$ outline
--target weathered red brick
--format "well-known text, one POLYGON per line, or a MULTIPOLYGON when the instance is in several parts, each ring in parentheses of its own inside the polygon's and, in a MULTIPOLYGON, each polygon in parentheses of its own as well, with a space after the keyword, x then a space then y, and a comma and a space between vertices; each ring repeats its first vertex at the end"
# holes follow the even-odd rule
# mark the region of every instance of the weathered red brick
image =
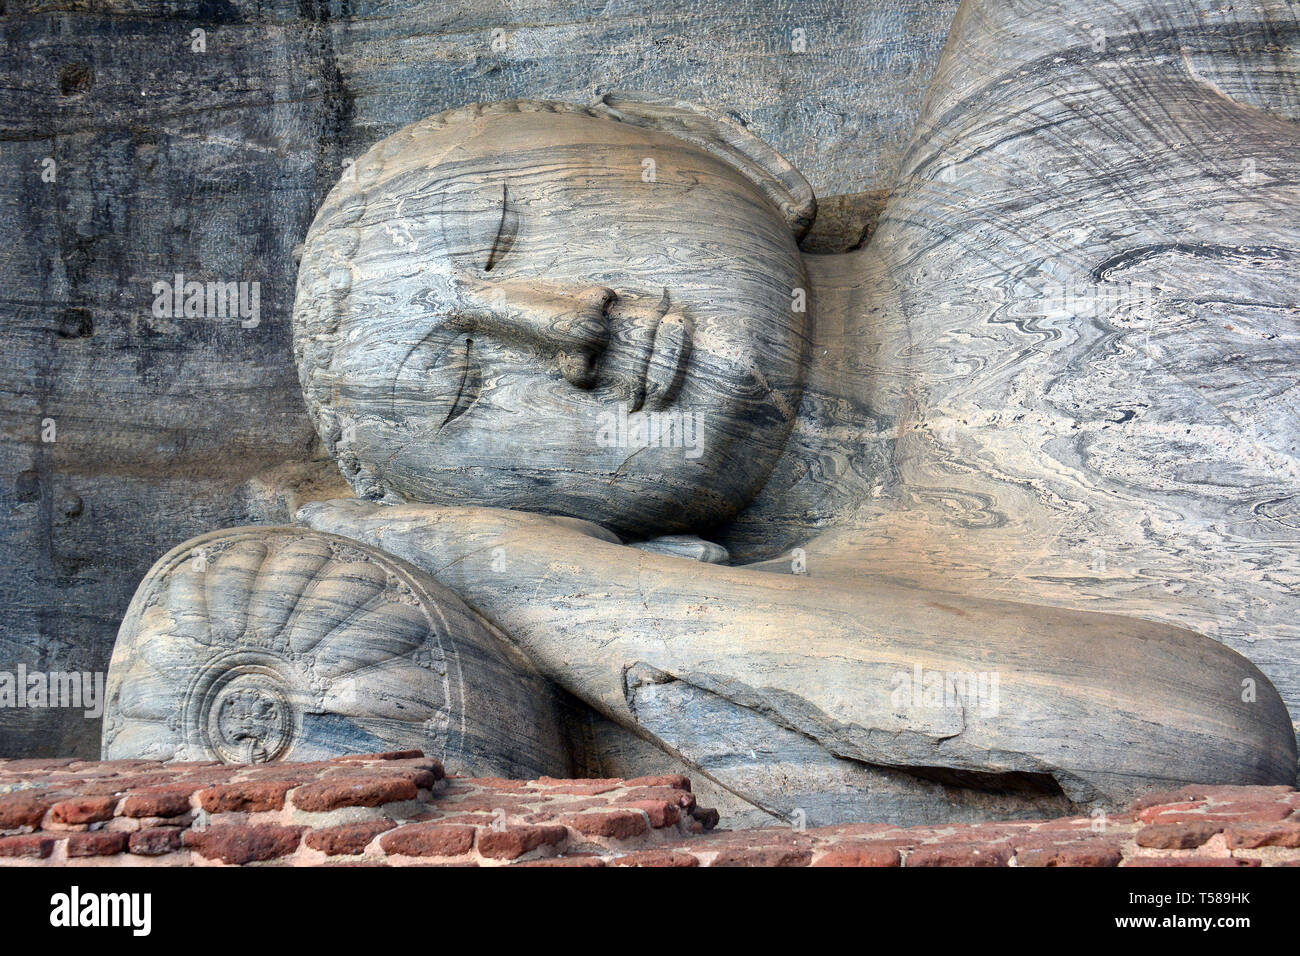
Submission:
POLYGON ((897 867, 901 865, 901 858, 898 850, 892 847, 863 843, 837 846, 817 859, 813 866, 818 867, 897 867))
POLYGON ((294 791, 291 798, 295 807, 304 811, 319 812, 348 807, 374 807, 393 802, 413 800, 417 798, 417 787, 411 780, 377 776, 375 777, 332 779, 301 786, 294 791))
POLYGON ((120 797, 128 788, 123 783, 122 778, 115 777, 96 779, 69 784, 66 789, 75 791, 78 797, 120 797))
POLYGON ((454 813, 446 816, 429 815, 428 820, 444 825, 454 825, 491 826, 498 818, 493 815, 484 813, 470 813, 458 814, 454 813))
POLYGON ((495 777, 474 778, 470 777, 457 777, 451 778, 456 784, 468 787, 471 791, 482 789, 497 791, 513 791, 517 792, 530 790, 529 782, 495 777))
POLYGON ((899 833, 904 832, 899 828, 890 824, 875 824, 849 823, 818 828, 818 834, 833 838, 851 838, 865 836, 875 836, 886 832, 899 833))
MULTIPOLYGON (((1100 838, 1101 834, 1072 833, 1067 831, 1033 830, 1008 837, 1007 841, 1011 846, 1014 852, 1018 854, 1031 849, 1050 849, 1074 841, 1100 838)), ((966 836, 964 826, 960 832, 962 838, 966 836)))
MULTIPOLYGON (((190 782, 184 775, 170 770, 165 772, 154 772, 119 776, 102 781, 105 784, 111 784, 116 787, 116 793, 123 793, 153 787, 164 786, 183 785, 190 782)), ((84 792, 79 786, 79 792, 84 792)))
POLYGON ((1160 814, 1153 819, 1153 823, 1164 824, 1193 824, 1199 822, 1209 822, 1221 824, 1240 822, 1277 822, 1287 818, 1290 814, 1286 812, 1278 812, 1278 808, 1272 807, 1254 812, 1236 810, 1222 813, 1213 807, 1204 812, 1183 813, 1175 812, 1160 814))
MULTIPOLYGON (((545 808, 544 801, 550 801, 550 797, 534 796, 524 799, 514 795, 486 793, 468 796, 458 800, 449 800, 439 799, 438 806, 447 812, 483 812, 494 814, 499 810, 510 815, 521 815, 532 812, 539 808, 545 808)), ((565 803, 566 808, 572 804, 565 803)))
POLYGON ((684 846, 688 848, 707 848, 714 851, 730 848, 744 849, 754 847, 789 847, 793 846, 811 848, 816 844, 808 833, 796 831, 788 827, 771 827, 766 829, 722 831, 713 834, 707 842, 690 840, 684 841, 684 846))
POLYGON ((115 760, 77 760, 67 766, 71 770, 108 774, 145 769, 159 769, 165 766, 161 761, 138 759, 117 759, 115 760))
POLYGON ((648 786, 631 788, 618 795, 614 801, 615 805, 624 806, 650 800, 662 800, 689 811, 696 807, 696 799, 690 791, 664 786, 648 786))
POLYGON ((575 813, 592 809, 606 810, 611 809, 609 802, 602 797, 585 798, 559 799, 553 804, 543 804, 537 809, 530 812, 517 815, 520 821, 526 823, 547 823, 553 821, 560 812, 575 813))
POLYGON ((1260 861, 1251 859, 1216 857, 1201 857, 1197 856, 1176 858, 1166 857, 1137 856, 1127 860, 1125 865, 1129 867, 1255 867, 1260 865, 1260 861))
POLYGON ((611 792, 619 789, 625 784, 621 779, 613 778, 581 778, 568 780, 548 777, 542 777, 532 783, 551 793, 580 796, 593 796, 611 792))
MULTIPOLYGON (((1259 861, 1229 859, 1223 851, 1196 850, 1221 829, 1229 849, 1277 848, 1267 862, 1285 864, 1300 846, 1300 794, 1286 787, 1190 787, 1135 803, 1133 814, 1146 828, 1132 827, 1127 815, 1115 815, 1114 826, 1098 832, 1089 818, 899 828, 881 824, 850 824, 798 833, 783 828, 716 833, 706 839, 689 838, 604 860, 607 865, 695 865, 712 858, 715 865, 898 865, 900 852, 908 865, 998 864, 1009 846, 1019 866, 1122 866, 1121 847, 1139 833, 1142 846, 1157 843, 1178 853, 1172 859, 1146 855, 1128 865, 1189 866, 1253 865, 1259 861)), ((83 831, 0 838, 0 855, 47 859, 63 838, 81 855, 121 851, 121 839, 136 856, 161 855, 220 836, 207 857, 253 862, 284 852, 246 839, 261 829, 218 825, 191 837, 174 822, 183 822, 195 791, 210 813, 276 811, 286 806, 285 794, 297 787, 326 805, 343 792, 342 806, 370 805, 366 788, 409 785, 424 790, 434 784, 434 760, 397 753, 389 761, 367 756, 297 765, 176 767, 136 761, 108 765, 78 762, 19 776, 6 775, 0 761, 0 787, 27 786, 33 776, 45 789, 0 795, 0 830, 39 826, 55 804, 63 804, 57 819, 83 831), (123 834, 84 830, 87 823, 68 823, 102 815, 117 801, 122 815, 174 824, 123 834)), ((700 808, 679 777, 665 775, 624 782, 604 779, 509 781, 453 779, 424 810, 414 806, 405 827, 387 819, 289 833, 288 852, 295 836, 340 862, 357 859, 366 845, 399 835, 414 855, 445 865, 474 865, 475 842, 486 856, 523 865, 596 866, 608 853, 564 853, 567 835, 626 841, 646 834, 648 824, 659 829, 676 825, 694 834, 717 821, 716 812, 700 808), (492 829, 502 809, 512 825, 504 832, 492 829)))
POLYGON ((1149 804, 1140 806, 1135 805, 1134 819, 1140 822, 1148 823, 1157 822, 1159 817, 1165 814, 1183 814, 1199 810, 1206 805, 1204 801, 1185 801, 1179 802, 1149 804))
POLYGON ((447 777, 441 765, 436 762, 432 762, 432 766, 427 766, 430 762, 420 761, 393 765, 387 769, 391 772, 401 773, 415 771, 433 778, 434 784, 440 788, 440 793, 445 790, 447 777))
POLYGON ((1206 814, 1207 819, 1218 821, 1229 821, 1235 818, 1248 819, 1253 822, 1277 822, 1288 818, 1294 810, 1288 803, 1256 801, 1241 801, 1212 805, 1206 814))
POLYGON ((21 773, 58 770, 77 762, 77 758, 21 758, 0 761, 0 770, 9 773, 21 773))
POLYGON ((1116 867, 1122 862, 1122 854, 1118 847, 1101 841, 1091 842, 1081 841, 1076 843, 1045 847, 1033 847, 1019 851, 1016 856, 1018 866, 1033 867, 1116 867))
POLYGON ((1189 849, 1201 846, 1212 837, 1223 830, 1225 825, 1201 820, 1193 822, 1153 824, 1140 830, 1135 837, 1138 846, 1149 848, 1168 849, 1189 849))
POLYGON ((231 770, 238 770, 238 779, 245 780, 264 779, 310 781, 319 779, 325 771, 337 768, 339 765, 330 761, 313 761, 292 763, 278 762, 256 765, 242 766, 231 770))
POLYGON ((1171 805, 1186 801, 1187 799, 1180 791, 1151 791, 1141 796, 1132 802, 1129 808, 1136 820, 1139 813, 1151 807, 1171 805))
POLYGON ((175 778, 174 782, 179 783, 207 785, 228 783, 233 781, 245 769, 241 767, 220 766, 211 768, 199 768, 182 772, 175 778))
POLYGON ((1273 800, 1296 794, 1296 787, 1289 785, 1219 785, 1205 786, 1189 785, 1186 790, 1194 792, 1197 797, 1217 802, 1227 802, 1245 800, 1273 800))
POLYGON ((208 813, 277 811, 283 808, 286 793, 300 784, 293 780, 248 780, 216 785, 200 791, 198 795, 200 806, 208 813))
POLYGON ((380 847, 388 854, 418 857, 454 857, 468 853, 474 845, 475 828, 471 826, 445 825, 434 823, 421 823, 399 827, 384 834, 380 839, 380 847))
POLYGON ((1148 793, 1130 805, 1135 814, 1148 808, 1160 805, 1172 805, 1189 802, 1257 800, 1267 801, 1285 799, 1290 795, 1294 795, 1295 788, 1287 785, 1255 786, 1243 786, 1223 785, 1217 786, 1189 785, 1173 791, 1148 793))
POLYGON ((42 819, 52 802, 24 792, 0 795, 0 829, 16 829, 22 827, 39 827, 42 819))
POLYGON ((378 835, 394 828, 397 824, 388 820, 378 820, 338 825, 316 829, 309 832, 304 839, 305 845, 329 855, 360 855, 364 850, 378 835))
POLYGON ((623 854, 610 860, 610 865, 621 866, 648 867, 663 868, 667 867, 678 868, 698 867, 700 863, 698 858, 688 853, 661 849, 652 849, 623 854))
POLYGON ((183 844, 182 836, 184 831, 181 827, 162 826, 145 828, 129 834, 128 847, 130 853, 143 856, 158 856, 180 850, 183 844))
POLYGON ((184 843, 206 858, 232 864, 241 864, 275 859, 289 854, 297 850, 304 827, 269 825, 215 825, 200 830, 192 829, 185 832, 184 843))
POLYGON ((598 868, 606 866, 604 861, 598 856, 576 854, 568 856, 514 862, 511 866, 522 867, 561 867, 598 868))
POLYGON ((202 784, 193 783, 151 787, 130 793, 123 802, 122 815, 133 818, 156 817, 164 818, 181 816, 191 811, 191 796, 202 784))
POLYGON ((556 846, 561 844, 567 839, 568 833, 565 826, 514 826, 502 830, 486 829, 479 832, 478 842, 479 852, 484 856, 496 859, 515 859, 544 846, 556 846))
POLYGON ((646 801, 638 801, 625 805, 630 809, 640 810, 646 813, 652 827, 658 829, 675 825, 681 816, 677 807, 665 801, 659 800, 648 800, 646 801))
POLYGON ((811 848, 796 846, 758 846, 749 848, 739 847, 727 848, 720 852, 709 865, 712 867, 801 867, 810 865, 813 856, 811 848))
POLYGON ((331 771, 321 782, 328 782, 347 779, 394 780, 408 780, 420 789, 433 789, 442 777, 428 769, 419 767, 385 764, 375 766, 367 765, 341 766, 331 771))
POLYGON ((94 797, 76 797, 60 800, 52 806, 50 812, 51 820, 57 823, 75 825, 104 821, 112 818, 117 802, 116 798, 108 796, 96 796, 94 797))
POLYGON ((1229 849, 1254 848, 1269 846, 1292 848, 1300 848, 1300 824, 1289 823, 1254 823, 1246 824, 1238 823, 1228 824, 1224 830, 1226 842, 1229 849))
POLYGON ((409 774, 408 778, 413 782, 418 789, 431 790, 443 779, 442 775, 437 773, 426 770, 418 770, 412 769, 408 771, 398 771, 405 774, 409 774))
POLYGON ((97 830, 71 833, 68 838, 67 847, 68 858, 78 858, 104 856, 109 856, 125 852, 128 844, 128 834, 120 831, 97 830))
POLYGON ((1013 854, 1012 847, 1006 843, 963 842, 959 843, 925 845, 917 847, 907 854, 906 867, 1000 867, 1008 864, 1013 854))
POLYGON ((560 822, 587 836, 615 839, 626 839, 646 833, 649 828, 646 816, 638 810, 627 809, 568 814, 562 817, 560 822))
POLYGON ((1065 833, 1090 832, 1104 832, 1111 824, 1126 824, 1130 821, 1124 816, 1118 814, 1110 818, 1057 818, 1038 823, 1034 828, 1034 832, 1040 833, 1047 832, 1065 833))
POLYGON ((17 857, 44 858, 48 857, 52 851, 55 840, 45 834, 26 834, 16 836, 0 837, 0 857, 17 857))

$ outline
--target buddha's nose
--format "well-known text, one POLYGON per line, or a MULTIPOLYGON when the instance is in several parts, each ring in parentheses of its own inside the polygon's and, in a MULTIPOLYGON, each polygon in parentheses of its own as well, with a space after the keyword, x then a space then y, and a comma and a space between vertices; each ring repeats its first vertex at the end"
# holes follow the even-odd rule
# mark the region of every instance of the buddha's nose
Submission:
POLYGON ((472 290, 474 302, 474 325, 485 334, 506 342, 522 344, 553 356, 563 377, 577 388, 590 389, 596 385, 598 359, 609 343, 610 330, 609 309, 617 297, 613 290, 598 285, 569 289, 550 288, 537 283, 509 282, 505 283, 483 283, 472 290))

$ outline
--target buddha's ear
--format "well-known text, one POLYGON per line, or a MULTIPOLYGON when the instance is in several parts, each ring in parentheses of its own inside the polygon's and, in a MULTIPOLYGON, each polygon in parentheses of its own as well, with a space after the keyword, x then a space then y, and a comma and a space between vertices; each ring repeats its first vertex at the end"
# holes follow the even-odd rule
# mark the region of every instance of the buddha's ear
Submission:
POLYGON ((811 186, 789 161, 747 129, 741 122, 687 102, 649 94, 611 94, 603 95, 592 107, 621 122, 658 130, 698 146, 730 164, 754 183, 782 213, 798 241, 808 232, 816 216, 816 200, 811 186))

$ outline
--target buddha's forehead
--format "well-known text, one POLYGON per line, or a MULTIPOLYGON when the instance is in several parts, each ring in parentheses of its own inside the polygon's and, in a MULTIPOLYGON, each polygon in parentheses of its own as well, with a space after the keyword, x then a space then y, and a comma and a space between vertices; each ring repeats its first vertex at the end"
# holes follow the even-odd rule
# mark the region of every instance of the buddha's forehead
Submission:
POLYGON ((554 175, 610 163, 640 169, 645 158, 718 166, 721 173, 725 168, 696 146, 656 130, 580 113, 490 113, 435 132, 443 158, 437 165, 449 174, 491 177, 554 175))
POLYGON ((655 129, 627 124, 611 118, 578 113, 554 112, 500 112, 485 114, 443 128, 439 133, 452 138, 464 151, 488 155, 499 152, 527 151, 535 147, 583 149, 602 144, 625 143, 660 143, 667 137, 655 129))
POLYGON ((753 201, 756 194, 752 184, 727 164, 697 146, 660 131, 579 113, 492 113, 435 129, 413 140, 393 162, 411 175, 397 177, 393 184, 416 202, 420 195, 438 199, 441 212, 450 215, 467 206, 471 211, 487 197, 499 196, 504 187, 533 215, 561 213, 578 205, 589 209, 638 207, 648 216, 676 207, 689 192, 712 204, 753 201))
POLYGON ((524 272, 610 284, 626 281, 660 290, 675 278, 701 273, 695 280, 705 288, 724 281, 717 269, 719 256, 761 264, 763 259, 786 256, 790 247, 785 223, 749 181, 728 164, 695 145, 664 133, 601 117, 548 112, 488 114, 418 133, 399 150, 385 156, 383 181, 366 186, 366 225, 370 233, 390 237, 422 258, 425 275, 462 266, 481 273, 491 260, 494 276, 524 272), (724 250, 718 236, 730 237, 724 250))

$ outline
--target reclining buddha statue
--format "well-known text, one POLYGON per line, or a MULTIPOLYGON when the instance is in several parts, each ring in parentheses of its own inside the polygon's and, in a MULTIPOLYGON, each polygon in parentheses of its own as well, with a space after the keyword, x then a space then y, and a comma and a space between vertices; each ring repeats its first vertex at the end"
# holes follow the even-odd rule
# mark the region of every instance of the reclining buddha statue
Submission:
MULTIPOLYGON (((324 201, 302 247, 293 342, 308 412, 356 497, 306 503, 292 525, 221 530, 181 545, 148 572, 122 625, 110 672, 104 756, 298 761, 345 752, 420 746, 459 773, 514 775, 684 770, 742 821, 801 812, 809 824, 865 819, 917 822, 1117 807, 1144 789, 1194 783, 1291 784, 1296 778, 1296 739, 1284 699, 1252 660, 1202 632, 1227 607, 1253 642, 1300 611, 1284 567, 1255 575, 1259 561, 1218 568, 1234 541, 1257 559, 1286 539, 1252 503, 1295 495, 1295 414, 1271 376, 1293 334, 1300 283, 1300 84, 1294 69, 1265 71, 1205 24, 1193 0, 1123 0, 1084 23, 1039 0, 978 2, 963 6, 896 186, 868 243, 835 256, 800 252, 817 204, 804 177, 741 123, 704 108, 652 96, 605 96, 591 106, 525 100, 466 107, 427 118, 386 137, 355 163, 324 201), (1258 181, 1241 184, 1244 157, 1258 181)), ((1261 4, 1247 24, 1276 26, 1286 5, 1261 4)))

